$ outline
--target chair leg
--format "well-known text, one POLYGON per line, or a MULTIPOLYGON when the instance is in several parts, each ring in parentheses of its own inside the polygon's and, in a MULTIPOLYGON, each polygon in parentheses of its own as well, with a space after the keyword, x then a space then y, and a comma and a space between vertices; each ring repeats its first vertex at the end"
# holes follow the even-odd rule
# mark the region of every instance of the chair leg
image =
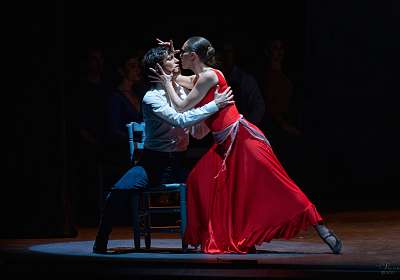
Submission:
POLYGON ((185 253, 186 253, 188 248, 188 244, 186 243, 182 240, 182 252, 185 253))
POLYGON ((187 251, 188 246, 184 241, 184 237, 186 226, 187 219, 187 215, 186 210, 187 212, 186 205, 186 186, 185 184, 181 184, 180 189, 180 213, 181 217, 180 234, 182 241, 182 251, 185 252, 187 251))
POLYGON ((140 191, 132 190, 131 200, 132 216, 132 223, 134 239, 134 243, 135 249, 140 249, 140 233, 139 214, 139 213, 140 191))
POLYGON ((145 243, 145 247, 146 249, 150 249, 151 245, 151 218, 149 210, 150 204, 149 206, 149 201, 150 197, 148 193, 147 195, 145 192, 143 199, 144 205, 144 229, 145 243))
POLYGON ((145 235, 145 247, 146 249, 150 249, 151 247, 151 236, 150 232, 146 232, 145 235))

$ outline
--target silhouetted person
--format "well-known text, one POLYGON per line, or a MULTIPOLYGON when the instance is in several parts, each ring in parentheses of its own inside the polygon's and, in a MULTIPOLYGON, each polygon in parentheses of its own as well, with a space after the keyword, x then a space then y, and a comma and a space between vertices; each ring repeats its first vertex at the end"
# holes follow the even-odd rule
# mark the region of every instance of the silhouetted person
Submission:
POLYGON ((300 168, 292 166, 292 163, 300 159, 301 155, 302 132, 296 125, 296 119, 293 100, 294 94, 294 87, 292 82, 284 71, 285 49, 285 43, 281 40, 271 40, 266 47, 267 63, 265 78, 264 97, 266 104, 266 114, 263 120, 263 128, 276 148, 277 154, 291 175, 297 170, 300 172, 300 168))
POLYGON ((82 66, 80 77, 78 84, 74 89, 75 98, 74 101, 74 107, 78 107, 78 112, 70 112, 78 117, 79 140, 74 163, 77 172, 75 179, 72 183, 74 191, 73 192, 74 215, 77 223, 85 225, 95 225, 98 220, 99 209, 100 205, 100 196, 102 187, 101 168, 101 158, 103 147, 104 128, 105 106, 109 87, 104 77, 104 57, 102 48, 95 47, 89 49, 82 66))
POLYGON ((221 58, 221 70, 225 75, 226 78, 234 93, 235 104, 246 119, 255 124, 259 124, 262 120, 265 112, 265 103, 259 86, 255 78, 250 74, 241 69, 237 63, 237 53, 231 43, 224 43, 221 58))
POLYGON ((117 64, 117 79, 114 87, 108 97, 106 107, 103 166, 104 178, 103 184, 106 189, 121 176, 130 166, 128 135, 126 124, 134 121, 140 123, 143 119, 141 107, 141 103, 144 93, 141 70, 140 59, 137 54, 128 53, 119 60, 117 64))

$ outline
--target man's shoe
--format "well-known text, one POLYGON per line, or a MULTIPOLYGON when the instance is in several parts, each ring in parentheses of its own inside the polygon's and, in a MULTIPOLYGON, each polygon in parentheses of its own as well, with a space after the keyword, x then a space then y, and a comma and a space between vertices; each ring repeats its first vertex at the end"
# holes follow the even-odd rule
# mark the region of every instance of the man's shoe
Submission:
POLYGON ((96 237, 96 239, 93 246, 93 253, 95 253, 102 254, 107 253, 107 247, 108 239, 104 238, 102 238, 96 237))

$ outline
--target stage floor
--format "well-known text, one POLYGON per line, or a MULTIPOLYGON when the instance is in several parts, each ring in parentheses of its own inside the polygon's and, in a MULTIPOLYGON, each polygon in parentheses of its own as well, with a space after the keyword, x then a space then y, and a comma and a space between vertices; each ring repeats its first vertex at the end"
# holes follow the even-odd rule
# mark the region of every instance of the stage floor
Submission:
POLYGON ((31 239, 4 239, 0 241, 1 251, 2 280, 6 274, 11 280, 17 276, 54 276, 59 278, 84 277, 88 279, 238 279, 260 278, 275 279, 282 278, 305 279, 311 278, 336 279, 347 276, 363 279, 400 279, 400 210, 380 210, 366 211, 346 211, 324 215, 327 224, 343 241, 343 250, 341 255, 334 255, 312 228, 291 240, 277 240, 257 246, 256 254, 204 254, 192 249, 185 253, 180 252, 180 240, 176 235, 166 234, 153 234, 151 250, 142 249, 138 251, 133 249, 132 233, 129 227, 116 227, 112 233, 107 254, 92 254, 92 247, 97 228, 80 228, 77 238, 31 239))

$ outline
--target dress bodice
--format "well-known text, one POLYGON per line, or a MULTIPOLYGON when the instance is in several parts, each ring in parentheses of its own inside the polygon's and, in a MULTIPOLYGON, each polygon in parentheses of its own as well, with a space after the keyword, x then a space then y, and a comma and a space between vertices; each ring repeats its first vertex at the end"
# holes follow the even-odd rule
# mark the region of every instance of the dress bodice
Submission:
MULTIPOLYGON (((234 103, 225 107, 204 121, 209 128, 213 132, 222 130, 236 121, 241 117, 234 103)), ((199 107, 204 105, 214 100, 214 94, 216 87, 216 85, 210 89, 205 96, 195 107, 199 107)), ((216 69, 212 69, 216 74, 218 78, 219 92, 223 92, 228 86, 226 81, 222 74, 216 69)))

